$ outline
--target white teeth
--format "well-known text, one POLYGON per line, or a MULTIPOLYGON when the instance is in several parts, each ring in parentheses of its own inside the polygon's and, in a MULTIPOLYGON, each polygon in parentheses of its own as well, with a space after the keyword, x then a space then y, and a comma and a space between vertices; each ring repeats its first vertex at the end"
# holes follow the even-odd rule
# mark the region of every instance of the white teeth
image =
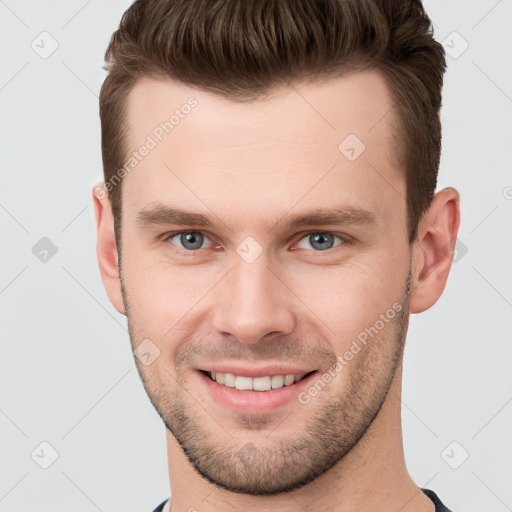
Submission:
POLYGON ((242 376, 237 376, 231 373, 209 372, 213 381, 214 380, 220 384, 240 390, 245 390, 266 391, 280 388, 284 386, 288 386, 302 379, 305 374, 296 374, 278 375, 259 377, 254 378, 242 376))
POLYGON ((265 377, 259 377, 251 379, 252 381, 252 389, 253 389, 257 391, 266 391, 272 389, 272 384, 271 386, 272 381, 271 377, 267 376, 265 377))
POLYGON ((238 376, 236 376, 235 383, 235 388, 239 390, 251 390, 252 388, 252 378, 248 377, 238 376))
MULTIPOLYGON (((224 385, 228 387, 235 387, 235 375, 230 373, 225 373, 224 376, 224 385)), ((218 371, 216 374, 216 378, 219 373, 218 371)))
POLYGON ((293 374, 289 374, 285 376, 284 380, 284 384, 287 385, 292 385, 290 384, 294 383, 294 376, 293 374))
POLYGON ((283 387, 284 383, 284 376, 282 375, 274 375, 276 376, 272 376, 271 380, 272 388, 274 389, 278 388, 283 387))

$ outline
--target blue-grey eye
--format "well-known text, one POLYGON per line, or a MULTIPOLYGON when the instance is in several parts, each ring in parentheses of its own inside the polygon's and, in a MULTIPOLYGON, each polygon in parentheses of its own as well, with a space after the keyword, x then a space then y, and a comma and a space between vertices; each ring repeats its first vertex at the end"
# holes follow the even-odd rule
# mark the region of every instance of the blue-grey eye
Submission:
MULTIPOLYGON (((339 236, 329 233, 325 233, 319 232, 306 235, 299 243, 306 239, 310 245, 316 250, 321 251, 325 250, 330 249, 335 246, 334 243, 335 238, 342 240, 339 236)), ((300 247, 302 248, 309 249, 308 247, 300 247)), ((335 245, 340 245, 339 243, 335 245)))
POLYGON ((189 232, 185 233, 179 233, 171 237, 170 240, 176 237, 179 237, 179 242, 183 248, 189 250, 193 250, 201 248, 205 238, 201 233, 197 232, 189 232))

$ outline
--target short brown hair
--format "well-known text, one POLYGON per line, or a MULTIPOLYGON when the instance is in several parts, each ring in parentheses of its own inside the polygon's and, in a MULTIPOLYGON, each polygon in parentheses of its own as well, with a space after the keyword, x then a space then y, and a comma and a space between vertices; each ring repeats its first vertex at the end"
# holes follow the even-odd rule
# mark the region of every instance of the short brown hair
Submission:
MULTIPOLYGON (((410 244, 416 239, 418 224, 434 196, 441 153, 441 130, 440 115, 442 82, 446 66, 444 48, 434 39, 432 26, 420 0, 136 0, 123 15, 118 29, 114 32, 105 55, 107 75, 100 92, 100 114, 102 134, 102 151, 105 182, 109 181, 126 159, 125 125, 127 96, 140 77, 170 79, 214 93, 234 101, 253 101, 271 92, 274 87, 305 81, 323 80, 354 70, 376 68, 382 73, 390 90, 396 111, 398 160, 405 173, 407 199, 407 224, 410 244)), ((121 187, 120 183, 108 191, 112 205, 118 248, 120 243, 121 187)))

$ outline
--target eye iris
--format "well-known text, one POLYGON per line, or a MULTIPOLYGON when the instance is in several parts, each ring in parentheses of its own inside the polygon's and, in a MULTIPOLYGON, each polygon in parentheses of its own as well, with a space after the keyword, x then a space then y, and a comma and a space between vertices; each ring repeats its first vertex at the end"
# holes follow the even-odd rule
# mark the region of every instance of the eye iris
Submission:
POLYGON ((196 249, 201 247, 202 243, 202 235, 199 233, 185 233, 180 235, 180 241, 185 248, 190 249, 196 249), (192 247, 186 245, 189 243, 193 244, 192 245, 192 247))
POLYGON ((328 249, 332 247, 333 237, 333 236, 328 234, 318 233, 319 234, 314 234, 310 235, 309 240, 312 246, 320 250, 324 250, 328 249), (323 245, 323 246, 320 244, 325 244, 326 240, 331 243, 327 246, 323 245), (321 245, 320 246, 316 245, 317 243, 321 245))

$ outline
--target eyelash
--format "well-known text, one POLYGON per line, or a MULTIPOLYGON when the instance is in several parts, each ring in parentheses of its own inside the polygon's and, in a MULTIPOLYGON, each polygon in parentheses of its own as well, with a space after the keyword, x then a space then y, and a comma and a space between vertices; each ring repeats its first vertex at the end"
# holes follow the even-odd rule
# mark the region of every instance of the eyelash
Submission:
MULTIPOLYGON (((336 245, 329 249, 322 251, 310 250, 317 254, 331 254, 335 249, 351 243, 352 239, 348 235, 327 231, 321 231, 311 231, 304 233, 301 237, 297 239, 295 243, 302 241, 305 238, 313 234, 324 234, 333 235, 342 240, 342 243, 336 245)), ((170 239, 177 235, 195 233, 201 234, 213 244, 216 245, 203 231, 197 230, 187 230, 183 231, 176 231, 164 234, 162 237, 164 243, 169 243, 170 239)), ((176 246, 178 250, 177 252, 188 257, 188 256, 193 257, 203 249, 189 250, 176 246)))

